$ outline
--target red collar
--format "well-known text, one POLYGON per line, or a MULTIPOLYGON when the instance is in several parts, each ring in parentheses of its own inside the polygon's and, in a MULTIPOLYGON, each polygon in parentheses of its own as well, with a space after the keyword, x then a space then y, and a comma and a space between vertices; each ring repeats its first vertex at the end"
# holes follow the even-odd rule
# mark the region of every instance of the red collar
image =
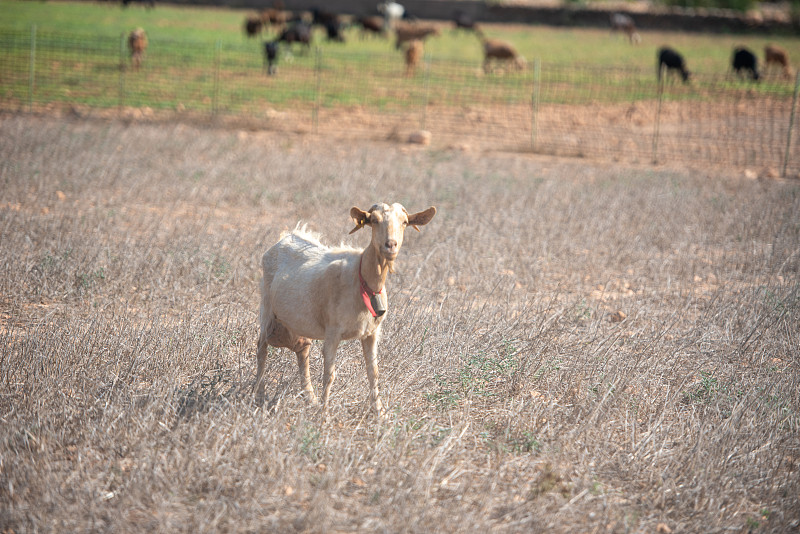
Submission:
POLYGON ((365 304, 367 308, 370 312, 373 317, 378 317, 378 314, 375 310, 371 303, 371 297, 383 293, 383 288, 380 292, 375 292, 369 288, 361 273, 361 264, 363 260, 363 256, 360 260, 358 272, 360 284, 360 293, 365 304))

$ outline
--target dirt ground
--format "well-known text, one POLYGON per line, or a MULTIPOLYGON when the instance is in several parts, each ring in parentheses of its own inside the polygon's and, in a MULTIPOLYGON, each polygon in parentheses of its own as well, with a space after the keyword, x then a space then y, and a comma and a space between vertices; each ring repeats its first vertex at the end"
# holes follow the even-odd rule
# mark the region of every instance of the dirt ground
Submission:
POLYGON ((534 153, 633 163, 683 164, 699 167, 719 167, 769 177, 800 178, 800 134, 797 123, 789 136, 791 100, 746 96, 729 99, 675 102, 639 101, 632 103, 597 105, 546 105, 534 114, 530 106, 480 106, 442 107, 433 103, 423 110, 378 113, 361 107, 322 108, 317 114, 312 108, 276 110, 267 106, 247 116, 193 114, 186 112, 155 111, 149 108, 98 109, 52 104, 35 108, 36 113, 90 118, 121 119, 126 121, 166 123, 178 121, 251 132, 265 131, 313 135, 340 140, 387 141, 404 144, 418 131, 431 132, 424 141, 437 149, 534 153))

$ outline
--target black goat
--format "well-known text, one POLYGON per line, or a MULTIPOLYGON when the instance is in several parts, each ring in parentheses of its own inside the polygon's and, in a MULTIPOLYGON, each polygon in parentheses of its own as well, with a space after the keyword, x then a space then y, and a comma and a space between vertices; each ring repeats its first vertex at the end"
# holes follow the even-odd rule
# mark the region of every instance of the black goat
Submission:
POLYGON ((741 77, 742 75, 742 71, 749 72, 752 80, 755 81, 759 80, 760 76, 757 67, 757 58, 749 49, 742 47, 736 47, 732 57, 732 67, 736 74, 741 77))
POLYGON ((476 26, 476 23, 473 17, 461 10, 454 11, 453 22, 456 29, 474 30, 476 26))
POLYGON ((271 75, 275 74, 276 70, 277 57, 278 53, 279 43, 276 39, 276 41, 269 41, 264 43, 264 63, 267 70, 267 74, 271 75))
POLYGON ((345 40, 343 33, 343 25, 340 21, 336 20, 330 20, 325 23, 326 34, 329 41, 334 41, 343 43, 345 40))
POLYGON ((383 18, 379 16, 363 16, 357 18, 355 22, 361 27, 361 33, 362 39, 365 34, 370 33, 376 34, 385 37, 386 35, 383 18))
POLYGON ((304 44, 309 50, 312 37, 311 27, 307 23, 301 22, 297 22, 282 32, 276 41, 282 41, 290 45, 295 42, 304 44))
POLYGON ((326 26, 331 23, 339 24, 341 21, 339 15, 335 13, 322 10, 318 8, 314 8, 312 11, 312 25, 326 26))
POLYGON ((123 8, 127 8, 130 4, 135 2, 144 4, 147 8, 154 8, 155 6, 155 0, 122 0, 121 4, 123 8))
POLYGON ((263 23, 260 17, 252 16, 252 17, 246 17, 243 27, 246 37, 255 37, 262 32, 263 23))
POLYGON ((680 72, 684 83, 687 83, 690 77, 690 72, 686 69, 683 57, 676 51, 668 47, 661 47, 658 52, 657 77, 658 81, 660 82, 662 78, 662 72, 665 68, 668 70, 676 70, 680 72))

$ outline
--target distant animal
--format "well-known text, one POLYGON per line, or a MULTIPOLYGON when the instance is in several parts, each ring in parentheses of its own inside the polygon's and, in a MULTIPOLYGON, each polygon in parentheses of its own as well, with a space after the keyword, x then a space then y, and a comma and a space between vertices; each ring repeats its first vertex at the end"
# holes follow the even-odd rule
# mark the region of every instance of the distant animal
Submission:
POLYGON ((130 4, 135 2, 144 4, 148 8, 154 8, 155 6, 155 1, 153 0, 122 0, 122 6, 123 8, 127 8, 130 4))
POLYGON ((339 15, 333 12, 322 10, 315 8, 312 11, 312 25, 317 25, 326 28, 338 28, 341 24, 341 19, 339 15))
POLYGON ((671 48, 667 47, 663 47, 659 49, 657 56, 658 60, 657 67, 657 78, 659 82, 662 80, 662 71, 676 71, 680 73, 684 83, 688 83, 691 73, 686 69, 684 59, 678 52, 671 48))
POLYGON ((343 43, 345 42, 345 38, 343 32, 343 26, 342 22, 338 20, 330 20, 325 23, 325 28, 328 40, 343 43))
POLYGON ((382 36, 386 36, 386 30, 384 26, 384 21, 383 17, 377 16, 362 16, 355 19, 356 24, 361 27, 361 38, 370 33, 382 36))
POLYGON ((391 1, 387 1, 377 5, 378 12, 384 16, 384 29, 388 31, 395 28, 396 23, 406 15, 406 11, 404 6, 396 2, 391 1))
POLYGON ((396 37, 396 49, 400 50, 403 44, 415 40, 419 40, 423 41, 430 36, 436 36, 440 35, 440 31, 437 27, 430 25, 402 23, 404 24, 397 24, 395 29, 396 37))
POLYGON ((750 78, 754 81, 759 80, 760 76, 757 66, 757 58, 749 49, 742 47, 737 47, 734 50, 731 62, 733 71, 741 78, 743 70, 746 75, 749 71, 750 78))
POLYGON ((274 7, 263 10, 260 15, 261 21, 264 26, 270 25, 282 31, 287 23, 292 17, 292 13, 288 11, 285 11, 274 7))
POLYGON ((476 23, 473 17, 461 10, 457 10, 453 16, 453 22, 456 29, 473 30, 476 28, 476 23))
POLYGON ((276 72, 276 66, 279 47, 279 43, 276 39, 275 41, 269 41, 264 43, 264 64, 267 70, 267 75, 274 75, 276 72))
POLYGON ((484 53, 483 69, 485 73, 489 72, 493 63, 502 62, 507 62, 512 64, 517 68, 522 70, 526 64, 525 58, 520 55, 511 43, 498 39, 491 39, 486 37, 480 29, 476 29, 476 33, 481 41, 484 53))
POLYGON ((413 40, 409 42, 405 51, 406 77, 409 77, 413 75, 423 55, 424 51, 423 41, 419 40, 413 40))
POLYGON ((260 16, 248 16, 245 20, 243 27, 246 36, 251 38, 257 36, 262 32, 263 22, 260 16))
POLYGON ((138 70, 143 62, 144 56, 148 46, 148 41, 146 33, 143 28, 136 28, 128 35, 128 45, 131 57, 131 62, 134 70, 138 70))
POLYGON ((627 35, 631 44, 637 44, 641 42, 641 38, 638 32, 637 32, 635 24, 632 18, 628 15, 621 13, 614 13, 610 15, 610 23, 612 32, 619 31, 627 35))
POLYGON ((312 38, 311 26, 304 22, 296 22, 281 33, 277 40, 282 41, 290 45, 296 42, 305 45, 307 49, 310 49, 310 45, 312 38))
POLYGON ((278 242, 265 252, 261 260, 262 274, 259 318, 260 330, 257 346, 257 368, 254 390, 257 401, 263 401, 265 365, 269 346, 287 348, 296 353, 302 386, 308 403, 316 404, 317 400, 310 378, 309 355, 313 338, 322 340, 323 370, 322 411, 327 412, 331 388, 336 376, 336 353, 341 340, 360 339, 369 385, 369 399, 372 410, 381 417, 386 415, 379 396, 377 347, 388 306, 386 282, 401 248, 406 228, 416 228, 430 222, 436 213, 435 206, 411 215, 401 204, 376 203, 366 212, 354 206, 349 213, 355 224, 352 233, 366 226, 371 228, 371 243, 365 248, 330 247, 322 244, 317 236, 299 227, 293 231, 283 233, 278 242))
POLYGON ((783 75, 787 79, 791 78, 791 69, 788 54, 786 50, 775 44, 769 44, 764 47, 765 59, 765 68, 769 68, 774 65, 781 67, 783 75))

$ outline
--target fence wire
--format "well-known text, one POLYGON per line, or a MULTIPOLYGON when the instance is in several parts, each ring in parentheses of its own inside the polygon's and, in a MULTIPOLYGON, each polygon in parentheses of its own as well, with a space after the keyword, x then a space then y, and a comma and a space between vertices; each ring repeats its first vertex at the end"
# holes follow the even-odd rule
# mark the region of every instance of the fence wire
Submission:
POLYGON ((259 128, 317 133, 356 138, 405 138, 412 130, 429 130, 435 142, 445 145, 594 157, 643 162, 698 161, 712 164, 770 169, 785 175, 800 176, 800 134, 796 118, 800 76, 792 82, 773 72, 757 85, 731 77, 695 79, 688 85, 669 77, 659 86, 654 71, 600 68, 592 65, 555 65, 536 59, 520 70, 510 65, 495 65, 487 72, 478 64, 427 57, 410 72, 401 54, 372 54, 299 45, 282 48, 276 76, 268 76, 262 61, 262 43, 254 39, 237 43, 151 40, 140 70, 131 67, 125 35, 110 37, 27 31, 0 31, 0 105, 6 109, 36 109, 67 105, 118 113, 172 117, 191 116, 235 118, 259 128))

